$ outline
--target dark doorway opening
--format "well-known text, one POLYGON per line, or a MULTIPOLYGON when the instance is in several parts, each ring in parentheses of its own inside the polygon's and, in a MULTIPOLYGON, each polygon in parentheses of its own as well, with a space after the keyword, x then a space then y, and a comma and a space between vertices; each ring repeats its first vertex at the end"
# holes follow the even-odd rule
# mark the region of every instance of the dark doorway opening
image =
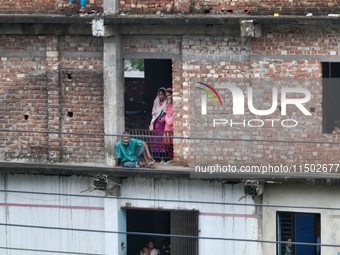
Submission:
MULTIPOLYGON (((162 234, 198 236, 198 211, 194 210, 173 210, 169 211, 165 210, 156 210, 126 209, 127 232, 155 233, 162 234)), ((127 255, 132 255, 139 254, 140 250, 150 241, 153 241, 156 249, 161 249, 164 244, 169 245, 170 247, 171 254, 182 255, 198 255, 198 238, 188 238, 171 236, 171 237, 143 235, 127 235, 127 255)))
POLYGON ((142 129, 148 129, 151 119, 151 114, 154 100, 156 99, 158 89, 162 87, 169 88, 167 87, 172 87, 172 59, 144 59, 144 64, 143 68, 144 76, 133 76, 133 74, 125 77, 125 93, 124 97, 125 101, 125 130, 142 129))
POLYGON ((323 133, 332 133, 335 127, 335 125, 339 125, 340 129, 340 122, 338 123, 340 119, 340 114, 338 110, 340 107, 340 63, 330 62, 323 62, 322 65, 323 89, 323 95, 322 106, 323 114, 323 133))
MULTIPOLYGON (((127 210, 127 232, 136 232, 153 233, 170 234, 170 211, 143 210, 127 210)), ((165 243, 170 244, 170 238, 168 237, 155 236, 145 235, 127 235, 127 255, 133 255, 140 254, 141 249, 146 246, 149 241, 153 241, 156 249, 161 249, 164 242, 165 243)))

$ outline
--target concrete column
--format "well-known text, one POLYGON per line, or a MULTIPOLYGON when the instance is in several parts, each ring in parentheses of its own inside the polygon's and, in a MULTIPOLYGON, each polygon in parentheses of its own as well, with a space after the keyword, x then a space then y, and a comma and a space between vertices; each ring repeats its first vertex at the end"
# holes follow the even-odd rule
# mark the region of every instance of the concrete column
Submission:
POLYGON ((122 39, 118 28, 116 28, 111 30, 113 35, 104 38, 104 89, 104 133, 110 135, 105 137, 105 145, 106 163, 111 166, 114 162, 115 156, 115 150, 114 148, 115 144, 120 137, 112 136, 112 134, 122 134, 125 128, 124 86, 124 64, 122 56, 123 50, 122 43, 122 39))
MULTIPOLYGON (((46 41, 46 79, 48 107, 47 112, 47 127, 49 131, 54 132, 63 132, 63 119, 62 115, 63 103, 63 84, 61 72, 60 59, 60 44, 61 46, 60 38, 56 35, 54 35, 46 41)), ((48 151, 49 161, 54 163, 63 161, 63 135, 57 134, 48 134, 48 151)))
MULTIPOLYGON (((125 211, 121 210, 120 205, 120 200, 116 199, 104 199, 105 203, 105 231, 112 232, 118 231, 121 232, 126 232, 126 215, 125 211)), ((110 233, 105 233, 105 254, 116 255, 126 255, 127 248, 126 234, 110 233)))
POLYGON ((103 9, 104 13, 118 13, 119 11, 119 0, 104 0, 103 7, 104 7, 103 9))

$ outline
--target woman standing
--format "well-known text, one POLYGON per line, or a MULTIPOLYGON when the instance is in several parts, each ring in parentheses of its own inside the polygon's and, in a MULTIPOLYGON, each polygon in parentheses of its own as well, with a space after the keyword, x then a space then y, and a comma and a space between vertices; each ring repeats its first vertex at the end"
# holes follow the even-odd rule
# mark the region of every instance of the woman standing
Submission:
POLYGON ((165 121, 164 136, 168 137, 163 139, 165 140, 164 141, 165 149, 171 159, 167 162, 165 163, 169 164, 173 164, 173 139, 171 138, 173 135, 173 105, 172 92, 172 88, 167 88, 166 90, 167 106, 165 118, 164 117, 165 121))
MULTIPOLYGON (((164 119, 167 107, 167 101, 165 97, 166 91, 164 87, 162 87, 157 91, 157 96, 154 101, 152 112, 152 119, 149 128, 150 131, 153 131, 153 135, 158 136, 163 136, 163 134, 165 126, 165 121, 164 119)), ((162 142, 162 138, 158 137, 154 137, 156 138, 152 138, 150 144, 152 152, 157 152, 159 153, 164 152, 164 147, 162 142)))

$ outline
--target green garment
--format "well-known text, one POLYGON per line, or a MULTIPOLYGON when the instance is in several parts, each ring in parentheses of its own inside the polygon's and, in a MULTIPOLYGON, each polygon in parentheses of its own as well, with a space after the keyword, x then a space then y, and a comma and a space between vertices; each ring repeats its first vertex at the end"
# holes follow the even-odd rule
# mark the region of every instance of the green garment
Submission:
POLYGON ((127 146, 125 146, 123 140, 118 141, 115 147, 116 147, 116 158, 120 159, 122 165, 124 165, 125 162, 137 162, 136 147, 144 146, 143 145, 144 141, 133 138, 130 138, 129 142, 127 146))

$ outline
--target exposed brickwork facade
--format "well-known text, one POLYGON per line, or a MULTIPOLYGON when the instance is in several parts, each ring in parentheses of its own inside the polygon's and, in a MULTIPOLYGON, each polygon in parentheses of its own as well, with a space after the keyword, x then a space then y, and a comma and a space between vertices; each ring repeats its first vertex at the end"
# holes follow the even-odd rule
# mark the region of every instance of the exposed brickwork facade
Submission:
POLYGON ((180 54, 180 37, 172 36, 143 36, 143 39, 139 36, 124 36, 124 52, 129 53, 161 53, 180 54))
MULTIPOLYGON (((175 0, 157 0, 152 1, 140 0, 120 0, 119 5, 120 11, 135 13, 154 13, 160 11, 167 13, 208 13, 217 14, 222 13, 228 15, 235 15, 252 13, 261 15, 266 14, 272 15, 276 12, 286 15, 306 14, 310 12, 317 14, 326 15, 330 13, 337 13, 340 9, 338 2, 333 0, 316 1, 310 0, 303 1, 295 0, 291 1, 285 0, 269 1, 246 0, 226 1, 227 0, 203 1, 175 0)), ((57 14, 77 13, 78 9, 79 1, 75 0, 75 7, 72 9, 65 7, 69 0, 61 0, 53 1, 49 0, 39 1, 16 1, 1 0, 0 5, 0 13, 59 13, 57 14)), ((86 7, 89 9, 103 10, 103 0, 88 0, 86 7)))
MULTIPOLYGON (((70 0, 62 0, 52 1, 48 0, 38 1, 22 1, 17 0, 13 1, 9 0, 0 0, 0 14, 31 14, 36 13, 45 14, 49 13, 50 14, 65 14, 78 13, 79 8, 80 8, 79 4, 79 0, 75 0, 73 8, 66 7, 70 0)), ((103 9, 103 0, 87 0, 86 8, 102 11, 103 9)))
POLYGON ((293 119, 298 122, 297 128, 285 128, 277 122, 278 126, 271 127, 272 123, 268 121, 262 128, 250 127, 252 125, 261 125, 256 122, 248 124, 249 120, 255 119, 266 120, 266 116, 255 116, 246 109, 245 116, 235 116, 231 114, 232 105, 231 94, 225 95, 223 90, 219 90, 226 104, 221 107, 214 106, 212 102, 208 97, 208 114, 204 116, 197 112, 190 120, 191 137, 200 137, 207 132, 209 137, 253 140, 248 142, 226 141, 200 141, 196 140, 197 146, 191 146, 190 161, 199 162, 203 164, 224 164, 229 163, 239 165, 293 163, 337 163, 336 153, 340 151, 327 143, 337 141, 337 135, 322 134, 322 115, 327 114, 322 111, 322 76, 321 61, 308 59, 320 55, 338 54, 338 44, 327 43, 339 40, 337 34, 338 28, 334 27, 327 28, 305 27, 304 31, 290 27, 272 27, 268 26, 265 35, 261 38, 253 39, 250 44, 252 51, 251 58, 258 54, 262 56, 264 60, 255 60, 239 63, 233 68, 233 63, 226 63, 235 72, 225 76, 220 67, 226 64, 222 62, 208 63, 210 70, 206 69, 201 63, 198 71, 192 62, 190 72, 197 72, 199 79, 189 79, 191 92, 189 97, 196 100, 190 104, 193 109, 199 109, 201 105, 200 99, 201 91, 192 91, 195 82, 202 81, 212 85, 225 82, 235 83, 245 94, 248 87, 252 87, 254 92, 254 106, 258 109, 269 109, 272 102, 272 86, 280 88, 289 86, 293 87, 297 85, 307 89, 312 93, 312 99, 305 105, 308 110, 315 109, 311 116, 305 116, 294 106, 288 106, 287 111, 287 116, 281 116, 280 107, 269 117, 276 120, 293 119), (221 119, 229 120, 229 124, 213 127, 213 119, 221 119), (293 143, 297 140, 304 141, 320 141, 321 144, 293 143), (280 58, 286 54, 296 56, 297 60, 280 58), (271 83, 260 78, 272 78, 271 83), (230 127, 231 118, 237 124, 230 127), (226 81, 222 77, 234 78, 226 81), (291 141, 289 142, 271 142, 275 141, 291 141), (260 140, 269 140, 264 143, 260 140))
POLYGON ((257 55, 310 55, 339 55, 339 43, 340 37, 338 36, 339 30, 339 26, 311 26, 307 25, 295 26, 287 26, 282 25, 278 26, 266 26, 266 34, 260 38, 253 39, 252 46, 252 54, 257 55))
POLYGON ((70 37, 52 36, 41 36, 1 35, 0 48, 6 50, 2 55, 0 63, 1 67, 1 128, 6 130, 23 131, 33 130, 40 132, 51 132, 50 134, 42 133, 2 133, 1 153, 2 159, 10 160, 49 161, 102 162, 104 158, 104 140, 102 136, 66 135, 59 136, 58 132, 83 133, 89 134, 94 133, 103 133, 103 99, 102 50, 102 42, 98 38, 79 36, 70 37), (69 80, 67 74, 72 74, 69 80))
MULTIPOLYGON (((302 162, 306 163, 329 162, 336 163, 337 158, 333 152, 329 153, 328 142, 337 140, 336 135, 322 134, 322 77, 321 62, 317 60, 307 60, 310 56, 331 54, 332 50, 338 53, 336 45, 327 45, 329 41, 337 41, 336 29, 332 28, 327 29, 317 28, 316 31, 324 31, 319 34, 314 32, 314 27, 308 27, 304 33, 289 26, 275 27, 267 26, 264 37, 253 39, 240 38, 236 36, 212 37, 190 36, 182 37, 178 50, 181 50, 182 62, 173 64, 173 81, 175 104, 175 135, 194 138, 213 138, 217 140, 203 140, 195 139, 178 141, 174 152, 188 164, 224 164, 228 163, 235 164, 287 163, 302 162), (227 94, 226 90, 218 90, 224 102, 223 107, 214 106, 212 102, 208 97, 208 115, 201 116, 201 91, 195 88, 198 82, 204 82, 213 86, 217 84, 232 82, 238 86, 246 95, 248 87, 253 87, 254 95, 254 108, 259 109, 269 109, 272 102, 272 87, 276 86, 279 90, 285 86, 300 86, 312 92, 312 99, 305 105, 307 110, 315 109, 311 116, 304 116, 299 109, 292 105, 287 106, 287 116, 281 116, 280 99, 277 109, 270 117, 264 116, 255 116, 245 107, 245 116, 234 118, 237 124, 232 127, 226 125, 213 127, 213 119, 233 119, 231 93, 227 94), (266 123, 262 128, 248 127, 248 120, 261 119, 266 123), (310 141, 323 141, 327 144, 293 144, 293 140, 310 141), (298 123, 297 128, 285 128, 281 124, 294 125, 284 119, 295 119, 298 123), (218 140, 218 138, 256 140, 246 142, 218 140), (280 55, 294 55, 297 59, 280 59, 280 55), (190 55, 195 55, 197 59, 187 62, 183 61, 190 55), (289 142, 264 142, 260 140, 280 140, 289 142), (261 55, 263 60, 251 59, 257 55, 261 55), (265 82, 264 78, 271 78, 275 81, 265 82), (266 121, 267 118, 278 120, 274 122, 266 121), (269 58, 273 55, 278 57, 275 59, 269 58), (245 120, 245 128, 241 123, 245 120)), ((139 46, 145 45, 145 51, 162 53, 157 43, 151 46, 149 38, 140 40, 139 46)), ((177 52, 175 43, 168 51, 177 52)), ((136 47, 136 52, 144 51, 140 47, 136 47)), ((260 125, 255 120, 250 125, 260 125)))
POLYGON ((167 0, 159 1, 131 0, 123 0, 119 2, 121 11, 126 11, 134 13, 153 13, 156 11, 160 11, 168 13, 210 13, 217 14, 219 13, 232 15, 246 14, 250 13, 255 14, 271 14, 278 12, 286 15, 305 14, 309 12, 312 12, 320 14, 327 14, 331 12, 336 12, 340 9, 338 3, 332 0, 324 1, 300 1, 296 0, 292 1, 285 0, 273 1, 239 0, 235 1, 228 1, 224 0, 218 1, 185 1, 177 0, 171 1, 167 0))
MULTIPOLYGON (((337 163, 338 148, 331 146, 328 142, 338 141, 337 135, 323 134, 322 62, 339 62, 339 27, 335 25, 279 25, 263 24, 262 36, 256 38, 240 36, 239 25, 230 25, 227 32, 218 33, 219 27, 205 26, 200 35, 197 31, 179 33, 175 27, 167 26, 168 32, 139 34, 122 34, 123 55, 138 58, 172 59, 172 82, 174 102, 174 136, 188 139, 174 139, 174 156, 185 165, 225 163, 242 164, 280 163, 299 161, 305 163, 337 163), (310 91, 313 98, 303 106, 313 114, 307 117, 296 106, 288 105, 286 115, 282 115, 281 88, 289 85, 297 85, 310 91), (202 91, 197 87, 200 81, 215 87, 222 99, 223 105, 216 105, 207 97, 207 115, 201 115, 202 91), (226 84, 237 86, 245 96, 244 116, 236 116, 232 114, 234 103, 231 92, 220 87, 226 84), (272 106, 273 87, 278 89, 278 105, 270 117, 253 114, 247 104, 249 93, 248 88, 252 88, 254 109, 267 110, 272 106), (282 122, 288 125, 292 122, 284 119, 293 119, 298 125, 293 128, 283 127, 282 122), (229 122, 213 127, 214 119, 228 120, 229 122), (291 143, 296 140, 307 141, 319 141, 323 143, 291 143), (217 32, 206 35, 210 28, 217 32), (262 120, 264 124, 261 128, 256 127, 262 120), (231 120, 236 125, 230 126, 231 120), (271 122, 266 119, 276 120, 271 122)), ((6 160, 17 160, 63 162, 105 162, 104 121, 104 93, 103 38, 90 35, 8 35, 1 35, 0 46, 1 54, 0 65, 1 129, 16 131, 37 131, 42 133, 1 132, 0 156, 6 160)), ((294 11, 308 10, 335 10, 339 7, 331 2, 305 2, 301 4, 295 1, 263 1, 259 4, 252 1, 234 1, 230 2, 209 2, 208 7, 238 10, 239 6, 252 10, 282 10, 295 5, 294 11)), ((121 2, 121 10, 128 8, 140 8, 141 12, 160 10, 195 12, 202 3, 193 2, 189 5, 184 1, 157 3, 121 2)), ((5 6, 11 11, 21 13, 30 10, 14 5, 5 6)), ((55 3, 54 7, 46 2, 45 11, 50 13, 62 3, 55 3)), ((91 4, 103 5, 99 1, 91 4)))
MULTIPOLYGON (((240 163, 249 164, 293 162, 298 159, 307 162, 335 162, 338 148, 329 148, 329 145, 305 144, 294 146, 288 142, 277 143, 261 142, 262 139, 287 141, 300 140, 337 141, 336 135, 322 134, 322 97, 321 62, 317 60, 305 60, 302 56, 307 56, 307 47, 310 56, 319 55, 321 48, 323 54, 331 54, 332 50, 338 53, 338 48, 329 46, 327 42, 337 41, 338 37, 332 28, 322 29, 323 37, 315 32, 312 40, 297 31, 289 35, 284 31, 294 31, 288 27, 282 27, 283 34, 275 27, 268 27, 263 38, 251 39, 229 36, 204 37, 200 36, 170 37, 146 36, 148 37, 125 36, 124 51, 131 53, 147 52, 157 54, 166 52, 183 57, 173 59, 173 78, 175 121, 175 137, 243 139, 257 140, 248 142, 213 140, 175 140, 175 156, 185 164, 240 163), (254 119, 266 120, 266 116, 254 116, 245 106, 245 114, 242 118, 231 115, 232 103, 231 94, 224 90, 218 90, 223 100, 223 106, 215 106, 208 97, 208 115, 201 115, 201 91, 196 88, 197 82, 203 82, 214 86, 221 83, 234 82, 244 93, 250 85, 254 90, 254 108, 267 109, 271 106, 272 91, 270 85, 281 86, 287 85, 287 80, 275 80, 273 84, 263 82, 260 78, 297 78, 298 83, 312 92, 312 100, 306 105, 306 109, 315 108, 312 116, 304 116, 295 106, 288 106, 289 116, 281 116, 279 106, 269 119, 295 119, 300 124, 295 128, 284 128, 278 120, 273 128, 271 122, 266 122, 263 128, 248 127, 248 121, 254 119), (300 55, 301 60, 276 59, 250 60, 252 56, 281 55, 286 49, 290 55, 300 55), (231 127, 225 124, 213 128, 212 119, 227 119, 239 123, 231 127), (184 61, 189 55, 195 55, 198 59, 191 61, 184 61), (242 55, 244 59, 236 60, 242 55), (246 127, 241 124, 244 119, 246 127)), ((9 130, 28 130, 57 132, 94 133, 103 133, 103 100, 101 40, 93 37, 23 36, 2 36, 2 48, 6 48, 8 56, 1 57, 2 107, 2 128, 9 130), (14 56, 14 49, 20 49, 22 57, 14 56), (28 119, 24 120, 24 115, 29 115, 28 119), (71 72, 72 79, 67 78, 71 72)), ((2 133, 3 146, 2 154, 5 159, 19 159, 61 161, 84 161, 103 162, 103 137, 68 134, 61 137, 57 134, 2 133)), ((310 28, 305 33, 313 34, 314 29, 310 28)), ((255 120, 251 125, 260 125, 255 120)))

